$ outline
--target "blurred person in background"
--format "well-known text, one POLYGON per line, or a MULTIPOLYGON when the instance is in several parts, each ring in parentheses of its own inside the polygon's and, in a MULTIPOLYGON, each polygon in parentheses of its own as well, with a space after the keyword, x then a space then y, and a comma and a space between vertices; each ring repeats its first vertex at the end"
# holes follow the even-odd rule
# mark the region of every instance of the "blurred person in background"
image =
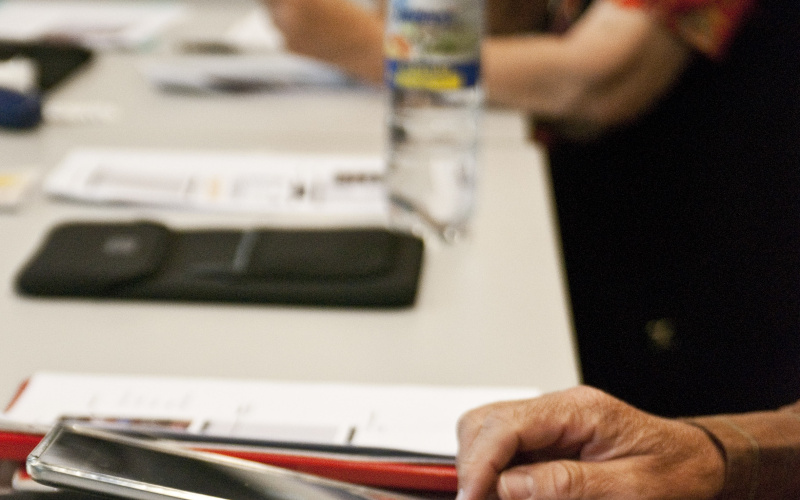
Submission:
MULTIPOLYGON (((546 144, 584 382, 600 388, 644 410, 666 416, 692 415, 774 409, 800 397, 800 2, 785 0, 552 0, 546 9, 540 0, 487 0, 487 36, 482 57, 483 84, 489 103, 517 107, 533 117, 536 138, 546 144)), ((336 64, 352 75, 377 84, 383 79, 383 6, 373 11, 346 0, 264 0, 291 50, 336 64)))

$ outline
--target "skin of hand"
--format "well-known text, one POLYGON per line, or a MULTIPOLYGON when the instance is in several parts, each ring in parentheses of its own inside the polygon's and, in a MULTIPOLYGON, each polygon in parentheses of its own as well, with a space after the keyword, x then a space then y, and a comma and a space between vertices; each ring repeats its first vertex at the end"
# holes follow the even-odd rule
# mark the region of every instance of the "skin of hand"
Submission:
POLYGON ((383 41, 384 25, 380 12, 376 13, 360 6, 349 0, 263 0, 276 26, 283 35, 287 50, 323 61, 337 66, 352 76, 370 83, 379 84, 383 81, 383 41))
MULTIPOLYGON (((598 131, 631 121, 651 106, 676 82, 691 58, 692 50, 645 10, 622 7, 607 0, 597 0, 568 32, 562 35, 536 33, 487 37, 482 48, 482 79, 488 102, 517 108, 534 116, 563 125, 565 131, 584 131, 576 135, 593 135, 598 131)), ((351 0, 263 0, 277 26, 283 33, 288 50, 337 65, 352 76, 376 84, 383 82, 383 7, 376 13, 354 4, 351 0)), ((497 0, 489 0, 486 9, 501 8, 497 0)))
POLYGON ((481 500, 498 497, 502 500, 579 499, 711 499, 722 490, 725 472, 724 460, 720 451, 703 430, 685 422, 660 418, 640 411, 596 389, 582 386, 528 400, 493 404, 473 410, 462 417, 458 426, 459 449, 457 460, 459 484, 458 500, 481 500))

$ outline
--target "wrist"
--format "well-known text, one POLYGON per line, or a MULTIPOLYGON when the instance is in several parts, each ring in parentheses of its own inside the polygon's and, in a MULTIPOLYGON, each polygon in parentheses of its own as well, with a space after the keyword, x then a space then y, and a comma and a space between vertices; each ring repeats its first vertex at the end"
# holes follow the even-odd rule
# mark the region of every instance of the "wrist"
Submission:
POLYGON ((708 484, 710 487, 710 496, 707 498, 717 499, 723 490, 726 482, 726 468, 727 458, 725 448, 716 436, 703 426, 691 420, 684 420, 682 421, 693 427, 703 435, 699 438, 701 443, 703 443, 700 455, 706 458, 704 461, 708 466, 709 473, 711 478, 708 484))

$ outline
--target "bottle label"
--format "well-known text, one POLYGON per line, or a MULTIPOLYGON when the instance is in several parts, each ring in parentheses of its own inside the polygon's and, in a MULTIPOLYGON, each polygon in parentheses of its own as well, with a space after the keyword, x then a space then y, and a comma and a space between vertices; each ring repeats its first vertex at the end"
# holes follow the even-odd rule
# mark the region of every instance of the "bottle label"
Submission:
POLYGON ((391 85, 396 88, 437 91, 457 90, 475 86, 478 82, 479 72, 479 66, 477 62, 473 63, 449 65, 445 64, 421 64, 417 62, 410 62, 394 60, 386 60, 386 71, 389 76, 391 85))
POLYGON ((391 0, 385 40, 386 64, 385 68, 387 84, 394 88, 437 91, 457 90, 473 87, 478 84, 483 8, 482 0, 391 0))

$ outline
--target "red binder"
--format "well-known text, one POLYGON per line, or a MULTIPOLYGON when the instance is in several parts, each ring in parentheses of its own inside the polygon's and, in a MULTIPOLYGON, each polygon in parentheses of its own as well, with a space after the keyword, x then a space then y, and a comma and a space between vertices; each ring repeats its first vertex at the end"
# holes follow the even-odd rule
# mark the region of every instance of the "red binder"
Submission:
MULTIPOLYGON (((351 460, 306 454, 273 453, 265 451, 226 449, 216 446, 212 448, 205 448, 201 446, 191 446, 194 448, 258 462, 343 481, 370 486, 394 489, 453 492, 458 488, 455 466, 406 463, 377 460, 351 460)), ((42 435, 0 431, 0 459, 23 462, 41 439, 42 435)))
MULTIPOLYGON (((304 446, 302 449, 234 445, 229 446, 218 440, 207 442, 187 440, 183 445, 195 449, 217 453, 285 468, 347 482, 383 488, 438 492, 455 492, 457 488, 457 478, 454 463, 431 463, 423 458, 417 464, 410 455, 394 458, 389 454, 373 454, 370 449, 364 449, 364 454, 355 453, 348 455, 334 453, 322 448, 316 450, 311 446, 304 446)), ((28 455, 43 437, 45 429, 28 430, 29 426, 22 423, 17 426, 4 424, 0 419, 0 460, 24 462, 28 455)), ((11 407, 25 389, 24 382, 7 408, 11 407)))

